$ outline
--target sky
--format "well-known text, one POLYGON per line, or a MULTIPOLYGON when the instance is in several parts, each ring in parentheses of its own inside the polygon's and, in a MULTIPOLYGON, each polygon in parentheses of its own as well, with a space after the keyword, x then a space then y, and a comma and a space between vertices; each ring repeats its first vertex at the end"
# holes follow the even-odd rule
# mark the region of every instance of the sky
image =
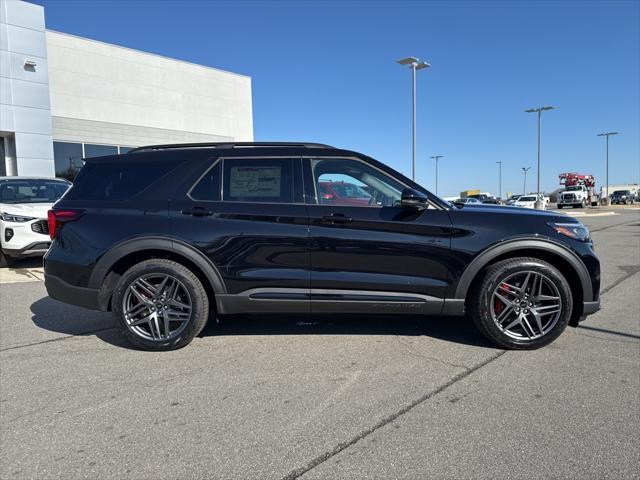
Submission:
POLYGON ((429 157, 439 154, 438 194, 452 197, 471 187, 498 194, 499 169, 497 161, 502 161, 502 193, 523 193, 522 167, 530 167, 526 190, 535 191, 537 117, 523 110, 549 104, 557 108, 542 115, 541 190, 552 191, 558 188, 558 173, 571 171, 593 174, 601 186, 605 177, 605 140, 596 134, 608 131, 621 132, 610 140, 610 184, 640 181, 640 2, 636 1, 349 1, 95 1, 39 0, 32 2, 44 5, 47 28, 252 76, 255 141, 314 141, 363 152, 410 176, 411 170, 411 71, 395 61, 413 55, 432 64, 417 74, 417 182, 435 191, 435 164, 429 157))

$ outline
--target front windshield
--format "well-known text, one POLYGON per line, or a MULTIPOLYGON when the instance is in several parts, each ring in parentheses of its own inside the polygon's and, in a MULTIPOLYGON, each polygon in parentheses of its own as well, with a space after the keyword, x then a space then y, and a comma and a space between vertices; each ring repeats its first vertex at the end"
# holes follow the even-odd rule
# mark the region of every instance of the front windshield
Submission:
POLYGON ((520 197, 519 200, 520 201, 527 202, 534 201, 537 199, 533 196, 528 196, 524 197, 520 197))
POLYGON ((629 191, 616 191, 612 194, 615 195, 628 195, 629 193, 629 191))
POLYGON ((573 191, 582 190, 582 187, 580 186, 570 186, 565 189, 568 191, 573 191))
POLYGON ((58 200, 66 191, 70 187, 69 183, 55 180, 21 179, 16 180, 7 180, 0 182, 0 203, 11 204, 38 203, 52 203, 58 200))

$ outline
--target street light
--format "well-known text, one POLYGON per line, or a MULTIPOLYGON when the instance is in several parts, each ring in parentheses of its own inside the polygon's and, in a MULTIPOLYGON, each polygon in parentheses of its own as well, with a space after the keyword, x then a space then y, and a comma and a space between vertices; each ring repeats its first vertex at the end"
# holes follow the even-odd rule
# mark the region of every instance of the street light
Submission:
POLYGON ((435 155, 430 157, 431 159, 435 159, 436 174, 435 177, 435 190, 436 196, 438 193, 438 160, 441 158, 443 158, 443 155, 435 155))
POLYGON ((527 172, 532 168, 530 167, 522 167, 522 168, 524 175, 523 196, 524 195, 526 195, 526 186, 527 172))
POLYGON ((552 106, 543 106, 543 107, 528 109, 524 111, 527 113, 537 113, 538 120, 537 135, 537 196, 535 206, 536 209, 544 209, 545 203, 540 197, 540 160, 541 138, 541 114, 543 111, 550 110, 556 108, 552 106))
POLYGON ((609 205, 609 136, 616 135, 620 132, 608 132, 606 133, 601 133, 596 136, 606 136, 606 196, 604 200, 604 205, 609 205))
POLYGON ((499 200, 503 200, 501 198, 501 177, 502 161, 496 161, 496 162, 499 166, 499 200))
POLYGON ((420 60, 414 57, 408 57, 397 61, 398 64, 410 66, 412 71, 412 178, 414 182, 416 178, 416 71, 425 68, 430 67, 429 63, 420 60))

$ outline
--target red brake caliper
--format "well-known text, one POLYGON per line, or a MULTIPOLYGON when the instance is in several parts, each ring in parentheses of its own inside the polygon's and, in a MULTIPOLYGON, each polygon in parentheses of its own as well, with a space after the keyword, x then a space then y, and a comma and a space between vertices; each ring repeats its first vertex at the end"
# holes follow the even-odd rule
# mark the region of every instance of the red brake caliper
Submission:
MULTIPOLYGON (((504 309, 506 305, 498 298, 496 297, 494 300, 494 309, 495 313, 499 315, 504 309)), ((510 293, 512 291, 511 290, 507 284, 504 283, 500 285, 500 289, 506 293, 510 293)))

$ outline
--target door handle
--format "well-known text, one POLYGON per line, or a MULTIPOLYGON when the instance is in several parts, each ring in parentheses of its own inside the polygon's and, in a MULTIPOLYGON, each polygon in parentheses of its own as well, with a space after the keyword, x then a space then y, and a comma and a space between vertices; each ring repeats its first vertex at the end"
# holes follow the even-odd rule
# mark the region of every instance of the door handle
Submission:
POLYGON ((323 223, 338 224, 343 224, 348 223, 353 221, 353 218, 347 216, 343 214, 333 214, 329 215, 326 215, 322 217, 322 219, 323 223))
POLYGON ((214 213, 210 210, 205 210, 204 207, 191 207, 193 208, 184 209, 180 212, 184 215, 190 215, 198 217, 203 216, 210 216, 214 213))

